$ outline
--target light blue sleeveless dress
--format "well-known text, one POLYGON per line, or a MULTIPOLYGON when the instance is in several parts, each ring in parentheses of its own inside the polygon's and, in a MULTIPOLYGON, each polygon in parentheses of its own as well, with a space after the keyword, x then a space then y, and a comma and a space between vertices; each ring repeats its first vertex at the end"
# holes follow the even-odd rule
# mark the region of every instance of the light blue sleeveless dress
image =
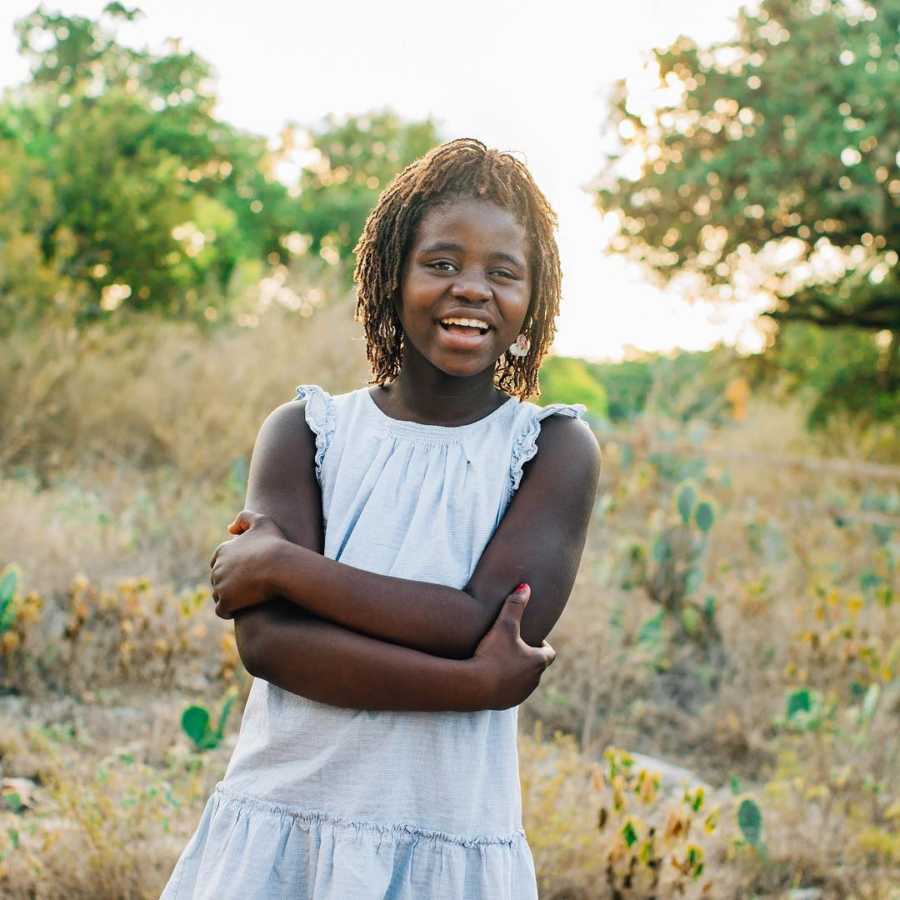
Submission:
MULTIPOLYGON (((179 860, 162 895, 165 900, 281 900, 537 900, 534 863, 522 825, 517 749, 517 708, 460 713, 357 711, 314 702, 255 678, 245 710, 237 743, 224 777, 208 801, 198 827, 179 860)), ((466 585, 522 478, 523 465, 535 455, 541 420, 554 414, 583 418, 584 405, 541 406, 511 398, 488 416, 468 425, 448 427, 393 420, 380 410, 366 387, 334 397, 313 384, 298 387, 297 398, 306 398, 306 419, 316 438, 315 470, 322 490, 326 556, 373 572, 461 588, 466 585)))

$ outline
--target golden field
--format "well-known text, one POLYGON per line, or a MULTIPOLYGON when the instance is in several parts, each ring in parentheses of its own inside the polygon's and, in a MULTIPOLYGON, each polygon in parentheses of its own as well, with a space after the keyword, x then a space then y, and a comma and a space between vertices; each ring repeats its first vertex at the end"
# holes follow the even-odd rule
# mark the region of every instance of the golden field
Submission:
MULTIPOLYGON (((900 468, 869 460, 867 435, 847 428, 812 437, 803 428, 801 406, 769 391, 746 397, 746 415, 722 423, 670 421, 650 411, 626 429, 595 422, 604 460, 602 482, 579 578, 565 614, 550 639, 560 655, 521 712, 520 758, 526 825, 544 898, 775 897, 897 899, 900 880, 900 577, 900 468)), ((192 326, 146 321, 120 329, 20 333, 0 361, 1 566, 14 573, 15 593, 0 621, 0 896, 14 898, 156 898, 230 755, 249 683, 236 652, 231 625, 214 617, 205 580, 209 555, 242 502, 247 460, 260 422, 302 382, 316 382, 335 393, 361 385, 367 377, 362 336, 347 298, 302 319, 273 309, 254 326, 204 333, 192 326), (211 711, 212 738, 203 750, 181 728, 182 713, 193 704, 211 711), (236 703, 218 739, 214 733, 221 706, 232 696, 236 703)))

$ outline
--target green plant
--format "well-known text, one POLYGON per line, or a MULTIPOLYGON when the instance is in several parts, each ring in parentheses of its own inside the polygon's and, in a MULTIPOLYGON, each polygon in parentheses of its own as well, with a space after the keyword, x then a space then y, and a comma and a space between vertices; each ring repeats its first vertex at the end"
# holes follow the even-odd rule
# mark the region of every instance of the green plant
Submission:
POLYGON ((236 696, 231 690, 226 696, 219 717, 218 724, 214 730, 211 726, 211 718, 209 710, 204 706, 192 705, 185 709, 181 718, 181 727, 191 740, 196 750, 201 752, 218 747, 224 736, 225 726, 236 696))
POLYGON ((765 853, 765 846, 762 839, 763 821, 762 813, 757 803, 751 799, 744 799, 740 804, 737 811, 737 822, 744 839, 748 844, 761 853, 765 853))
POLYGON ((9 567, 4 573, 0 581, 0 635, 10 630, 15 622, 15 612, 13 604, 18 580, 16 569, 9 567))
POLYGON ((551 356, 543 363, 540 374, 541 402, 547 404, 557 402, 585 404, 590 414, 595 417, 606 417, 608 409, 606 392, 603 385, 599 382, 586 361, 577 358, 558 356, 551 356))
POLYGON ((722 644, 716 620, 716 601, 712 595, 707 595, 702 602, 692 599, 704 581, 703 561, 707 550, 708 538, 716 520, 716 507, 712 500, 699 496, 695 481, 684 481, 673 495, 678 521, 662 529, 648 545, 641 542, 631 544, 625 562, 621 586, 627 590, 637 587, 643 588, 652 602, 662 607, 661 611, 643 624, 638 636, 638 643, 655 647, 660 646, 664 619, 670 619, 680 633, 706 646, 722 644))

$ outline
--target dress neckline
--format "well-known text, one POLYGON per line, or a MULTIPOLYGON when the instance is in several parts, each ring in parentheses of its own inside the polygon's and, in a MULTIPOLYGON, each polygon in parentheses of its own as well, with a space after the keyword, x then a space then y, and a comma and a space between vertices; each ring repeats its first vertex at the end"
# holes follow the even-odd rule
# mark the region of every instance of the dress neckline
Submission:
POLYGON ((369 388, 365 387, 361 389, 366 397, 366 404, 387 427, 394 431, 412 434, 427 435, 431 437, 438 437, 455 438, 491 421, 516 402, 516 398, 512 395, 498 407, 487 415, 470 423, 454 426, 449 426, 421 423, 408 420, 399 420, 387 415, 376 403, 369 388))

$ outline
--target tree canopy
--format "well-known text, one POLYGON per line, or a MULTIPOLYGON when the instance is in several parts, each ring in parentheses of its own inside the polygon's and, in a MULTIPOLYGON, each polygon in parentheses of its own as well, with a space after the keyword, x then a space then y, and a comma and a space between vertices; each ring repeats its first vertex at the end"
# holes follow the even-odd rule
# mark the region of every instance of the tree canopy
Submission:
POLYGON ((760 292, 771 296, 775 320, 811 322, 824 327, 846 326, 891 332, 893 366, 900 323, 897 265, 900 248, 900 119, 896 97, 900 96, 900 0, 873 3, 836 0, 763 0, 758 9, 739 12, 735 38, 705 48, 684 37, 653 53, 648 65, 654 89, 649 97, 618 81, 611 98, 609 119, 619 146, 597 179, 597 206, 619 223, 610 247, 641 262, 666 282, 680 278, 693 289, 725 300, 760 292))
POLYGON ((296 128, 286 127, 278 141, 243 131, 215 116, 216 89, 210 64, 172 39, 159 51, 126 47, 117 37, 117 28, 142 14, 115 1, 96 19, 37 10, 16 23, 19 49, 30 63, 30 79, 0 98, 0 324, 66 307, 80 320, 106 316, 120 308, 153 310, 176 316, 216 315, 227 306, 230 284, 260 275, 262 265, 280 265, 310 247, 333 262, 349 254, 369 209, 391 175, 438 141, 433 122, 407 123, 389 111, 330 121, 308 132, 319 161, 300 173, 299 184, 288 184, 276 177, 279 162, 296 148, 296 128))
POLYGON ((438 144, 440 139, 434 122, 430 119, 414 123, 406 123, 388 109, 366 115, 342 119, 330 116, 309 132, 309 143, 317 159, 303 170, 300 177, 300 211, 303 231, 311 237, 311 251, 348 259, 362 231, 365 220, 380 194, 397 172, 438 144))

